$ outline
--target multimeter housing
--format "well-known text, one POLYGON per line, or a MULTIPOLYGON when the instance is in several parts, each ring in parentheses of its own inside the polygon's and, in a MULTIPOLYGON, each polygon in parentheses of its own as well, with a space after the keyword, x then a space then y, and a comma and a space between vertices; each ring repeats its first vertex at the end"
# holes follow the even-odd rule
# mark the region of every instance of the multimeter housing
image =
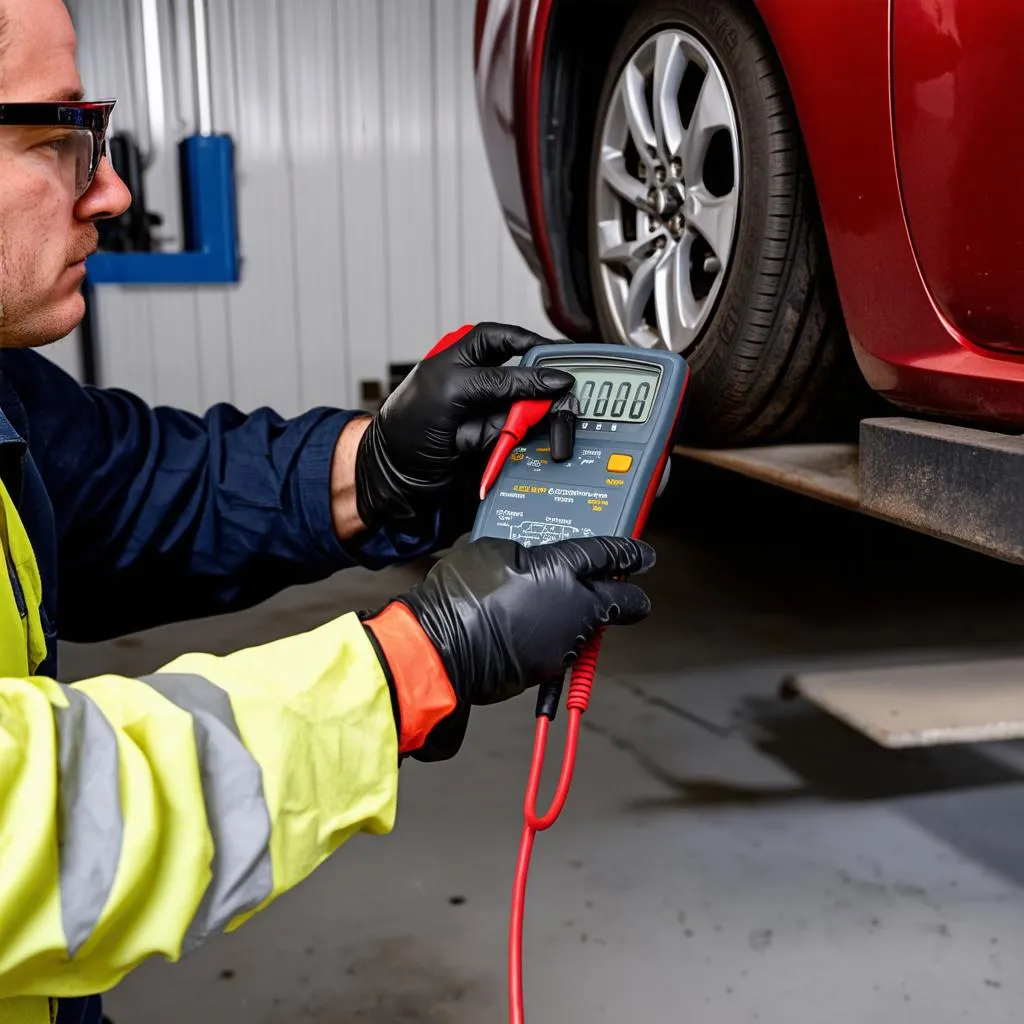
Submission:
POLYGON ((551 459, 549 435, 542 424, 512 451, 493 487, 481 504, 471 536, 511 539, 529 547, 571 538, 599 535, 640 536, 663 473, 680 419, 689 371, 683 357, 666 351, 639 350, 612 344, 571 344, 535 347, 522 360, 523 367, 550 366, 577 376, 576 395, 582 401, 572 459, 558 463, 551 459))

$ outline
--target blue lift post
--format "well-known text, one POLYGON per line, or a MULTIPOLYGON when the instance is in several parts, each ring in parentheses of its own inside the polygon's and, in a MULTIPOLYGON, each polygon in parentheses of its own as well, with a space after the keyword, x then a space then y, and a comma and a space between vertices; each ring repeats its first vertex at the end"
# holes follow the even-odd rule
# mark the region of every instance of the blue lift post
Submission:
POLYGON ((234 152, 234 141, 227 135, 198 135, 183 140, 179 147, 185 250, 178 252, 98 252, 87 261, 87 272, 90 285, 201 285, 237 283, 240 279, 234 152))
MULTIPOLYGON (((201 286, 236 284, 240 279, 235 149, 233 138, 213 132, 209 48, 206 0, 190 0, 196 100, 197 132, 179 144, 179 159, 184 245, 181 252, 127 251, 100 251, 88 260, 85 285, 86 313, 82 331, 82 368, 86 384, 99 384, 99 352, 95 339, 94 287, 102 285, 139 286, 201 286)), ((138 0, 143 24, 143 38, 147 79, 162 103, 162 77, 160 23, 157 0, 138 0)))

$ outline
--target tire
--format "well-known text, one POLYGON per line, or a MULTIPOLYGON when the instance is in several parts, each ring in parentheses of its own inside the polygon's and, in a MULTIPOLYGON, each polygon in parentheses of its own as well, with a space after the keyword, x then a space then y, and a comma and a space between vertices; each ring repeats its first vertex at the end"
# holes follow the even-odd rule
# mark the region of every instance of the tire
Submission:
MULTIPOLYGON (((684 352, 693 372, 685 431, 688 443, 716 446, 803 439, 825 440, 846 435, 868 390, 856 366, 846 333, 808 163, 786 81, 767 33, 751 4, 734 0, 642 0, 626 23, 608 69, 600 101, 590 162, 588 258, 597 319, 604 341, 646 345, 650 339, 630 336, 622 309, 624 289, 601 255, 608 231, 598 226, 618 195, 611 196, 602 164, 607 126, 615 124, 616 88, 629 60, 639 60, 673 29, 673 38, 697 41, 717 66, 732 105, 735 140, 724 144, 739 160, 731 247, 727 264, 703 256, 702 271, 720 264, 719 279, 705 318, 684 345, 657 343, 684 352)), ((698 274, 692 254, 683 258, 689 273, 698 274)), ((652 175, 640 156, 636 177, 652 175)), ((636 213, 624 204, 623 224, 636 213)), ((692 180, 681 183, 679 196, 691 188, 692 180)), ((703 242, 698 232, 693 250, 703 242)), ((648 217, 646 231, 656 222, 648 217)))

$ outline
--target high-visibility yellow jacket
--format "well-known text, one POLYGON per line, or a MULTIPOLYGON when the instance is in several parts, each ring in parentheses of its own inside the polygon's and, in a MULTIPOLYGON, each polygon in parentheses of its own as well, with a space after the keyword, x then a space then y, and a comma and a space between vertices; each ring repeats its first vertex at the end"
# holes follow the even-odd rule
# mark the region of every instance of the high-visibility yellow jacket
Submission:
POLYGON ((224 657, 186 654, 147 678, 98 677, 67 686, 33 675, 45 649, 38 612, 39 576, 28 540, 6 488, 1 487, 4 553, 27 598, 27 615, 21 615, 13 587, 0 587, 0 1020, 7 1024, 49 1024, 52 999, 101 993, 154 953, 175 960, 215 932, 230 930, 305 877, 354 832, 388 832, 395 816, 398 756, 395 722, 386 677, 356 615, 344 616, 311 632, 224 657))
POLYGON ((334 443, 348 415, 325 409, 287 423, 266 410, 249 417, 221 406, 203 420, 174 410, 151 410, 131 395, 82 388, 35 352, 3 350, 0 357, 0 538, 7 573, 0 574, 0 1023, 49 1024, 56 1002, 106 991, 150 955, 177 959, 208 936, 234 927, 306 876, 355 831, 387 832, 395 815, 398 743, 387 679, 360 622, 350 614, 303 635, 222 657, 187 654, 147 678, 99 677, 64 686, 55 681, 57 616, 71 639, 93 639, 175 618, 246 606, 292 582, 323 576, 357 560, 371 566, 418 553, 434 539, 375 536, 355 558, 331 537, 327 476, 334 443))

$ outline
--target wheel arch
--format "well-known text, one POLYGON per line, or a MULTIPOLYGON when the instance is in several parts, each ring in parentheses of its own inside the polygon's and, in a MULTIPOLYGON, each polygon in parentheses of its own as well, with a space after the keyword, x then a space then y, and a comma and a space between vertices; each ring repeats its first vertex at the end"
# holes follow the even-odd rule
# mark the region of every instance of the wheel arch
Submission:
POLYGON ((562 325, 573 340, 593 340, 598 330, 587 260, 587 228, 590 150, 606 68, 631 10, 629 0, 557 0, 552 4, 543 57, 543 73, 538 123, 541 131, 541 193, 549 242, 565 309, 573 311, 573 321, 562 325))

